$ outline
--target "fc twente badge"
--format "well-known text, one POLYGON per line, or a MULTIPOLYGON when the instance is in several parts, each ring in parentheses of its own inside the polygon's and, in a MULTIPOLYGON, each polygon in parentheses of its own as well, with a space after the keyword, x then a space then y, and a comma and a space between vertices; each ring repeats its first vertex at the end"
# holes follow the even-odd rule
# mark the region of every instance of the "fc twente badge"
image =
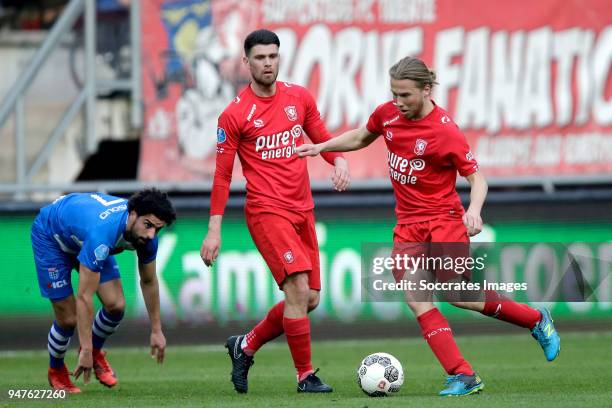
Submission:
POLYGON ((292 106, 286 106, 284 109, 287 116, 290 121, 296 121, 298 118, 297 111, 295 106, 291 105, 292 106))
POLYGON ((427 141, 421 139, 417 139, 415 144, 414 153, 419 156, 424 154, 427 144, 428 144, 427 141))

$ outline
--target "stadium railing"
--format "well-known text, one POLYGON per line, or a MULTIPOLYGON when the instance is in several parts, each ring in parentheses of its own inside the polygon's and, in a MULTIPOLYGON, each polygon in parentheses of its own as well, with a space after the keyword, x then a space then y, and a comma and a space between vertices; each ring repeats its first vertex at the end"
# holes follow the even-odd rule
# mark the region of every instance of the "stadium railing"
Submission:
POLYGON ((23 193, 27 191, 41 191, 42 186, 33 186, 32 181, 33 177, 47 160, 54 147, 64 136, 68 127, 81 109, 85 108, 84 130, 86 150, 89 154, 95 150, 96 136, 96 103, 97 93, 101 90, 113 89, 130 91, 132 100, 131 123, 134 128, 142 128, 142 104, 140 74, 140 0, 132 1, 130 7, 130 23, 132 51, 131 77, 129 81, 97 81, 95 64, 96 40, 96 0, 71 0, 67 5, 40 47, 6 95, 0 106, 0 129, 4 128, 10 117, 14 113, 15 165, 15 182, 2 184, 2 192, 13 194, 15 199, 25 199, 23 193), (83 14, 84 16, 85 46, 85 79, 77 96, 65 111, 34 160, 31 166, 27 166, 24 102, 25 94, 51 55, 57 48, 63 37, 74 25, 83 14))

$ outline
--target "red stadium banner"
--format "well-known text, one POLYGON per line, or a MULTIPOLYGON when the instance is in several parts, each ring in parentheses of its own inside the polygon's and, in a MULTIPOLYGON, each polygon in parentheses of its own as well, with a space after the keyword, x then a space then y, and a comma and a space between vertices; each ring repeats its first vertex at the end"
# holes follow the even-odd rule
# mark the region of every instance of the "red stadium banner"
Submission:
MULTIPOLYGON (((241 63, 243 38, 252 30, 263 27, 276 31, 281 40, 281 65, 279 79, 304 85, 312 92, 329 129, 335 134, 364 124, 375 107, 390 98, 387 69, 406 54, 421 58, 437 72, 438 82, 433 99, 448 111, 464 131, 485 174, 502 178, 526 176, 563 176, 612 174, 612 9, 608 0, 587 0, 579 2, 560 0, 496 2, 485 0, 211 0, 159 0, 142 2, 143 26, 142 72, 146 123, 142 143, 139 175, 142 181, 210 181, 215 167, 216 120, 219 114, 249 79, 241 63)), ((347 154, 354 179, 387 178, 385 144, 380 140, 367 149, 347 154)), ((321 159, 309 162, 312 179, 328 178, 331 168, 321 159)))

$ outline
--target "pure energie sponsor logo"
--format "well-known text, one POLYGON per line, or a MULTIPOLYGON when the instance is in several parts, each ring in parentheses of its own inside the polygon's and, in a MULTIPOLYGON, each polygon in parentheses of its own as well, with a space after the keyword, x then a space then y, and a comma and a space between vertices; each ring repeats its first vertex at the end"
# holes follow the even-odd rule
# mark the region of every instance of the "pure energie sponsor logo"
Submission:
POLYGON ((255 143, 255 151, 261 154, 261 158, 264 160, 284 158, 290 158, 295 153, 296 145, 296 141, 302 136, 303 132, 302 126, 298 124, 292 127, 291 130, 287 130, 269 135, 257 136, 255 143))
POLYGON ((425 161, 420 158, 408 159, 392 152, 388 152, 388 162, 390 178, 395 181, 401 184, 410 184, 415 185, 417 182, 417 175, 413 172, 423 170, 425 167, 425 161))

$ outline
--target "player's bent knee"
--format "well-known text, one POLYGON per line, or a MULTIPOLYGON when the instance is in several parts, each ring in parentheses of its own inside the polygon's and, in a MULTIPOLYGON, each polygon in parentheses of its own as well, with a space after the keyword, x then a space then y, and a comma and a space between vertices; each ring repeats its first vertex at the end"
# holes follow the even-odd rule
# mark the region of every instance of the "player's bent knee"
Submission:
POLYGON ((308 302, 308 310, 309 312, 314 310, 315 309, 316 309, 319 304, 320 298, 319 294, 317 291, 314 295, 311 291, 308 302))
POLYGON ((302 304, 305 306, 309 304, 310 290, 308 283, 308 278, 306 274, 302 273, 296 273, 298 274, 293 274, 287 277, 283 285, 283 291, 285 292, 286 298, 290 303, 302 304))
POLYGON ((58 324, 62 329, 66 329, 69 330, 74 329, 77 325, 77 319, 76 315, 69 315, 67 316, 56 316, 56 320, 58 324))
POLYGON ((125 299, 121 298, 123 299, 118 299, 115 301, 104 304, 104 309, 109 313, 114 315, 123 314, 125 309, 126 305, 125 299))
POLYGON ((306 273, 300 272, 298 273, 294 273, 286 277, 283 287, 287 287, 292 290, 296 290, 302 292, 309 292, 310 288, 309 289, 308 276, 306 273))
POLYGON ((295 297, 304 300, 308 303, 310 303, 309 294, 309 290, 310 292, 308 285, 297 285, 292 288, 293 290, 292 292, 295 297))

